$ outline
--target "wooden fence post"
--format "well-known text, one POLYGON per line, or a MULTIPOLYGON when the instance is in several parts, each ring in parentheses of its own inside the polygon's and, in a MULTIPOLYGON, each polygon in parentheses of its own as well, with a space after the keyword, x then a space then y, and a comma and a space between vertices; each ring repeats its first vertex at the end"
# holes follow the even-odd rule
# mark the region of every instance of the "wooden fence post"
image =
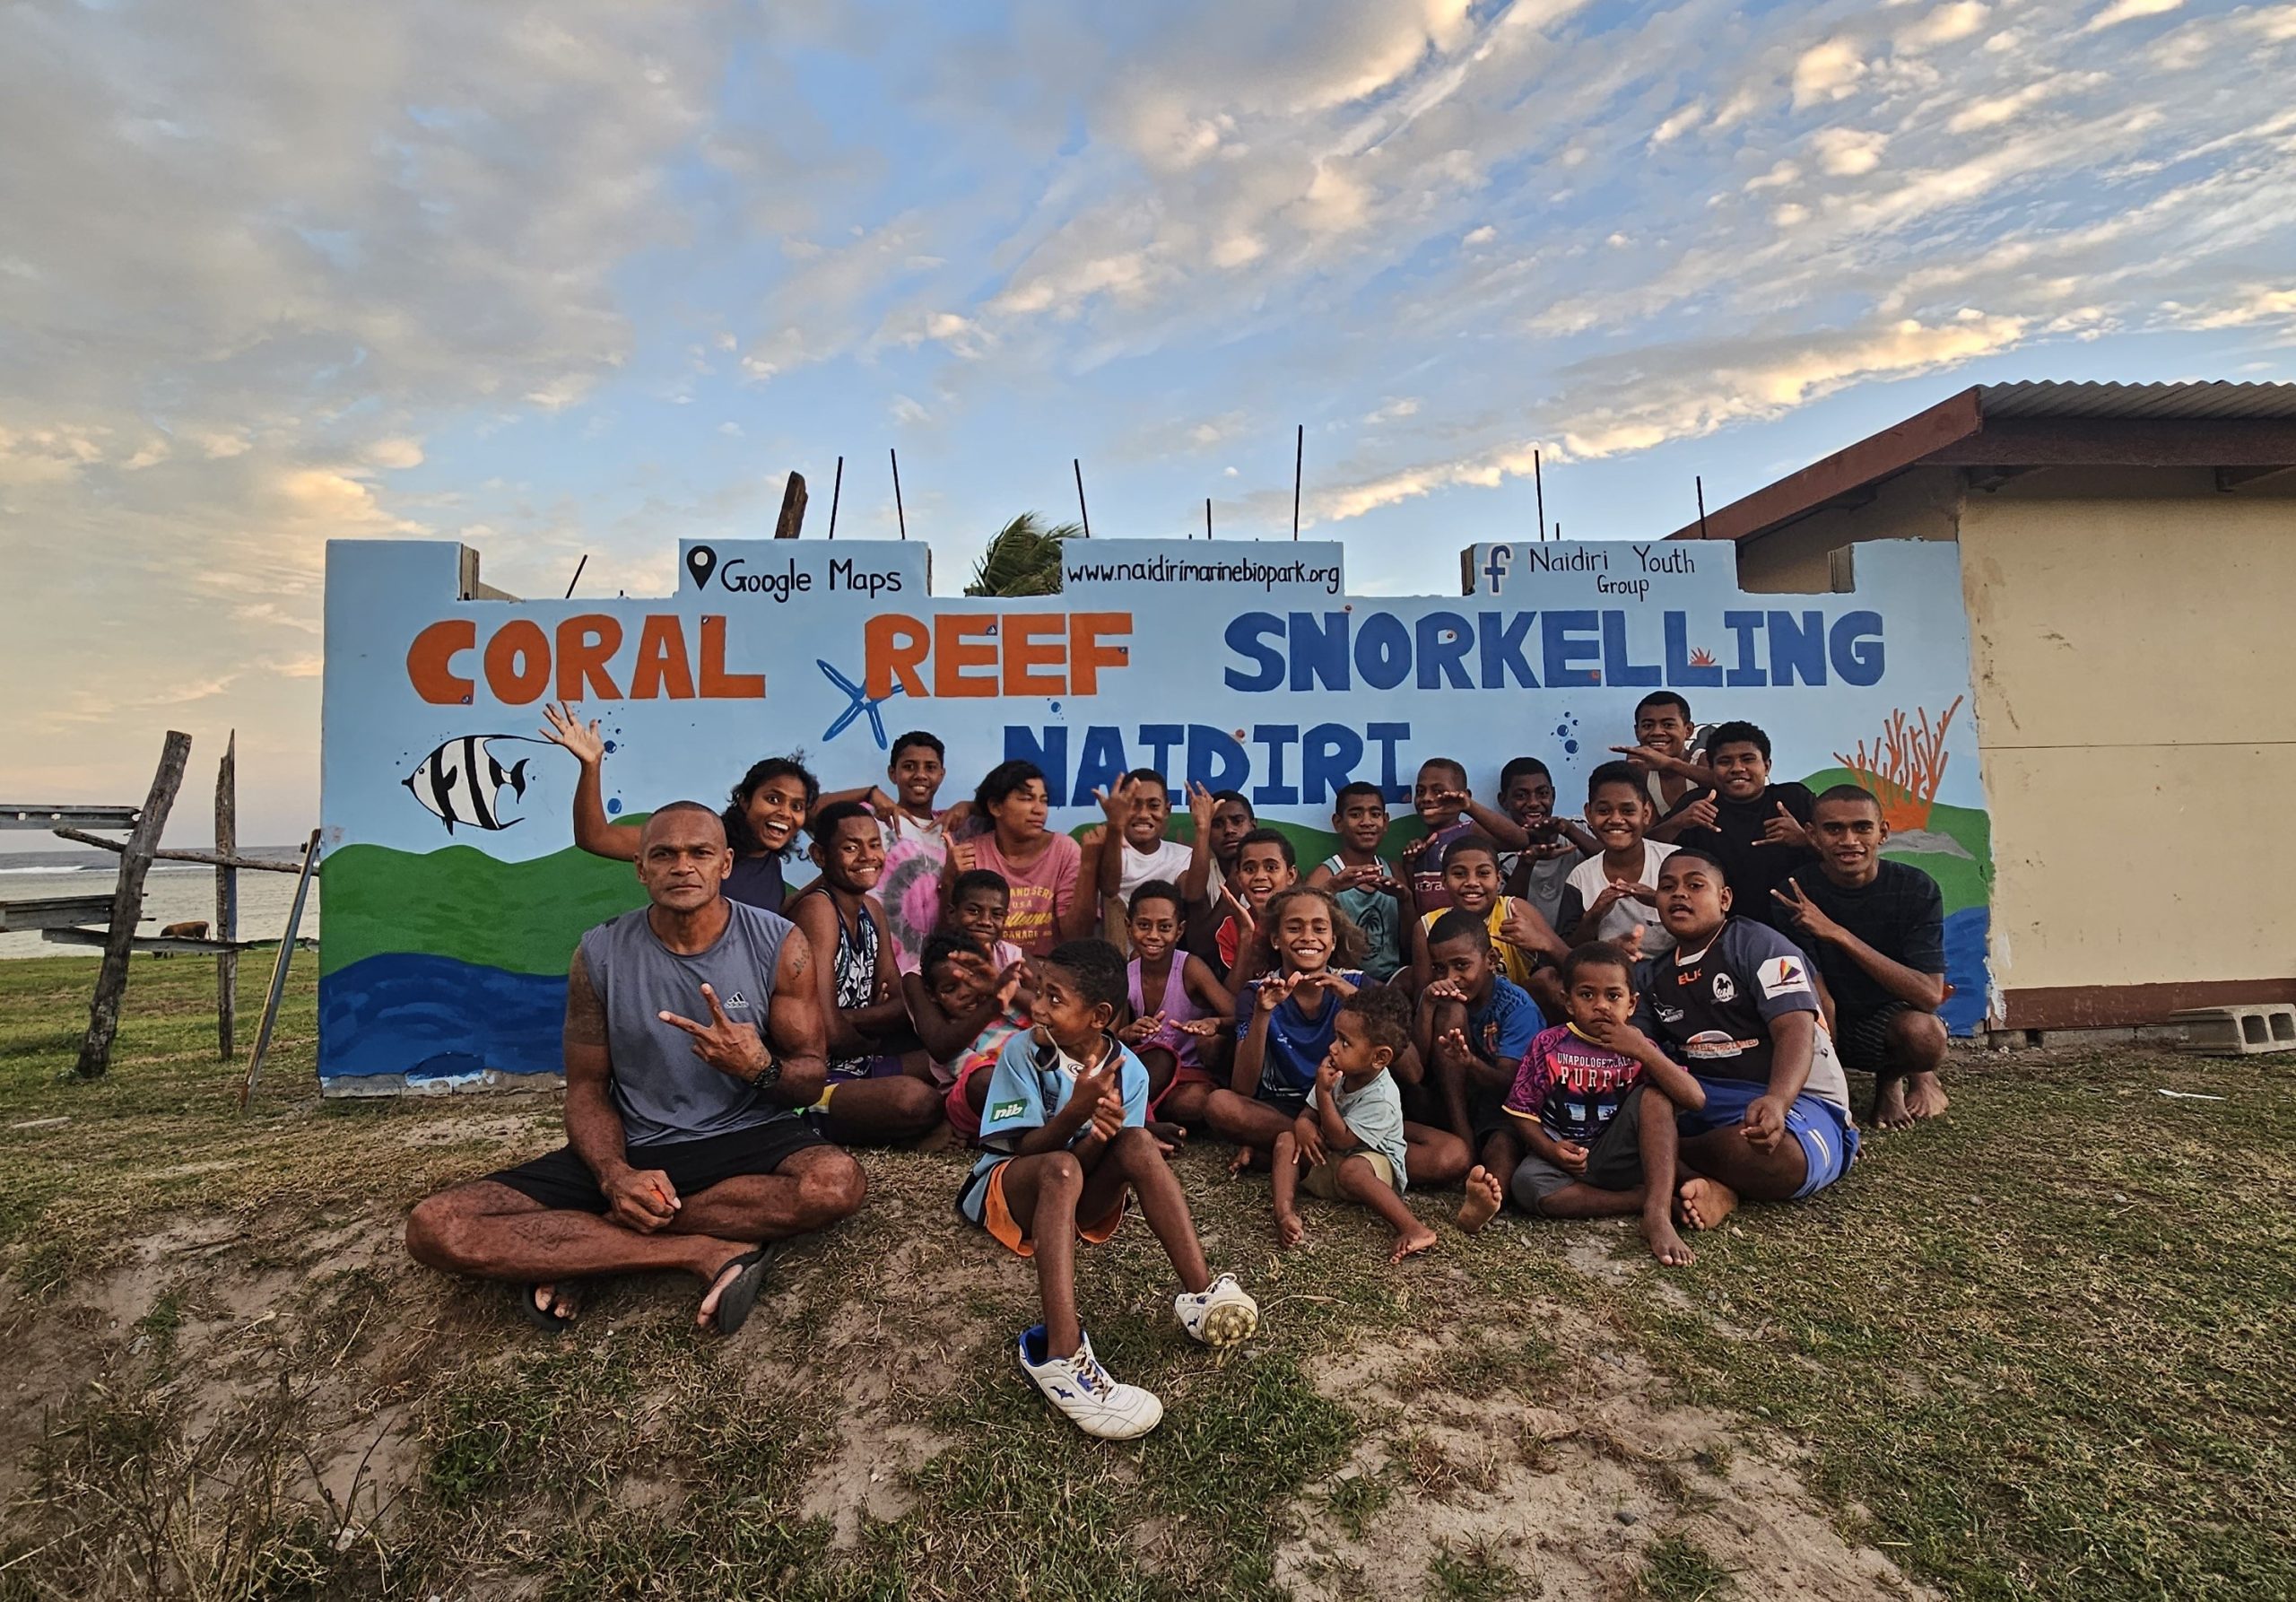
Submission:
MULTIPOLYGON (((232 730, 220 764, 215 796, 215 850, 220 858, 236 857, 235 777, 236 730, 232 730)), ((217 1004, 219 1057, 227 1062, 235 1059, 237 952, 224 952, 217 954, 217 1004)), ((219 865, 215 871, 215 939, 228 944, 237 940, 237 868, 219 865)))
POLYGON ((77 1063, 77 1073, 83 1078, 100 1077, 107 1071, 126 987, 128 962, 141 912, 144 879, 186 769, 192 741, 187 733, 170 731, 149 792, 121 858, 111 916, 86 1034, 77 1063))

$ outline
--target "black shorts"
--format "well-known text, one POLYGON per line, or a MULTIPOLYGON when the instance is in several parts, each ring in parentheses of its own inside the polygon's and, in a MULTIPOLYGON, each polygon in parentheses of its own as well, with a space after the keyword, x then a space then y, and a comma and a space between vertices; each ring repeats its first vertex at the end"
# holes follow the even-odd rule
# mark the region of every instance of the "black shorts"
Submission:
POLYGON ((1480 1087, 1471 1081, 1466 1091, 1466 1104, 1474 1149, 1479 1161, 1483 1146, 1492 1135, 1502 1132, 1519 1136, 1519 1121, 1504 1110, 1512 1087, 1480 1087))
MULTIPOLYGON (((743 1176, 775 1174, 790 1157, 806 1150, 831 1145, 802 1118, 792 1116, 733 1133, 691 1141, 629 1147, 625 1157, 633 1168, 664 1171, 680 1198, 692 1197, 726 1180, 743 1176)), ((548 1209, 606 1214, 610 1205, 589 1166, 569 1145, 528 1162, 486 1176, 489 1180, 509 1186, 548 1209)))
POLYGON ((1846 1070, 1878 1075, 1886 1071, 1888 1034, 1897 1017, 1914 1009, 1903 1001, 1890 1001, 1866 1010, 1837 1009, 1836 1057, 1846 1070))
MULTIPOLYGON (((1538 1201, 1570 1184, 1581 1183, 1596 1189, 1616 1192, 1631 1190, 1643 1183, 1643 1171, 1639 1150, 1639 1125, 1643 1098, 1662 1094, 1646 1084, 1632 1087, 1589 1148, 1584 1173, 1575 1175, 1537 1155, 1525 1155, 1510 1180, 1510 1188, 1519 1206, 1527 1211, 1538 1211, 1538 1201)), ((1661 1098, 1660 1104, 1671 1115, 1674 1109, 1661 1098)))

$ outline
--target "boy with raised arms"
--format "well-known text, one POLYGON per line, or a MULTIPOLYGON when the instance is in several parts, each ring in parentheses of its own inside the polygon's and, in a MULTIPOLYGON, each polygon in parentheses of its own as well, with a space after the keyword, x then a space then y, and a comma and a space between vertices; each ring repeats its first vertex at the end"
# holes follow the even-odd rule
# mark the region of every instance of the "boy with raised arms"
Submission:
POLYGON ((1089 1435, 1115 1440, 1136 1439, 1160 1423, 1163 1406, 1150 1391, 1117 1382, 1098 1361, 1074 1303, 1074 1241, 1104 1242, 1116 1232, 1133 1197, 1182 1280, 1174 1311, 1187 1334, 1205 1345, 1229 1345, 1248 1337, 1257 1327, 1257 1306, 1230 1275, 1211 1276, 1179 1183, 1165 1162, 1166 1147, 1145 1127, 1147 1071, 1110 1032, 1125 1000, 1125 964, 1114 947, 1095 938, 1062 943, 1039 962, 1035 1027, 1008 1042, 993 1072, 980 1136, 990 1150, 976 1166, 957 1197, 958 1213, 1014 1252, 1037 1262, 1044 1320, 1020 1334, 1018 1363, 1051 1405, 1089 1435))
MULTIPOLYGON (((1193 844, 1165 838, 1170 817, 1170 797, 1163 774, 1144 767, 1126 775, 1112 790, 1099 797, 1109 823, 1085 835, 1086 850, 1100 843, 1097 882, 1107 934, 1120 951, 1129 951, 1129 903, 1134 892, 1144 883, 1161 882, 1179 884, 1191 906, 1208 895, 1213 860, 1207 831, 1198 830, 1193 844)), ((1209 796, 1200 784, 1195 788, 1199 796, 1209 796)))
POLYGON ((1201 1123, 1209 1094, 1223 1082, 1218 1071, 1225 1064, 1227 1042, 1222 1035, 1205 1035, 1183 1027, 1201 1020, 1223 1022, 1232 1014, 1235 999, 1202 960, 1178 949, 1186 899, 1180 888, 1165 881, 1149 881, 1137 886, 1131 894, 1129 931, 1134 955, 1126 969, 1130 1020, 1118 1033, 1141 1058, 1150 1074, 1152 1110, 1181 1125, 1201 1123))
POLYGON ((1220 926, 1215 942, 1219 970, 1231 991, 1268 970, 1274 961, 1263 924, 1270 900, 1297 882, 1296 851, 1289 837, 1279 831, 1268 828, 1251 830, 1239 845, 1234 871, 1221 894, 1229 914, 1220 926))
POLYGON ((968 801, 939 812, 935 805, 945 775, 944 743, 931 732, 912 729, 892 741, 885 776, 889 789, 874 784, 822 795, 822 806, 854 800, 867 805, 882 825, 886 859, 878 893, 900 970, 904 975, 917 971, 923 945, 938 926, 943 874, 946 865, 950 835, 971 810, 968 801))
POLYGON ((1454 759, 1437 757, 1422 763, 1413 784, 1413 806, 1426 829, 1426 835, 1405 845, 1403 854, 1413 892, 1415 911, 1421 916, 1447 910, 1451 904, 1443 880, 1444 853, 1454 840, 1470 832, 1483 832, 1507 849, 1520 850, 1528 840, 1513 821, 1473 798, 1464 766, 1454 759))
POLYGON ((1716 779, 1712 787, 1692 789, 1652 833, 1665 841, 1705 849, 1722 862, 1734 893, 1736 916, 1785 927, 1770 892, 1813 862, 1807 829, 1813 798, 1804 784, 1771 782, 1771 743, 1764 731, 1749 722, 1733 720, 1712 727, 1706 752, 1716 779))
MULTIPOLYGON (((1643 1236, 1659 1263, 1680 1267, 1695 1260, 1673 1223, 1674 1188, 1644 1185, 1646 1150, 1672 1172, 1678 1146, 1675 1111, 1702 1109, 1705 1095, 1697 1080, 1630 1023, 1637 1000, 1631 962, 1618 948, 1599 942, 1574 949, 1562 964, 1569 1020, 1534 1039, 1504 1108, 1517 1122, 1526 1150, 1508 1184, 1509 1192, 1524 1210, 1549 1217, 1580 1218, 1641 1214, 1643 1236)), ((1481 1170, 1468 1176, 1470 1201, 1481 1191, 1487 1205, 1497 1176, 1486 1181, 1481 1170)))
MULTIPOLYGON (((1471 912, 1455 908, 1439 918, 1426 934, 1434 978, 1421 995, 1417 1018, 1417 1048, 1431 1069, 1435 1087, 1453 1133, 1467 1141, 1478 1163, 1491 1175, 1510 1175, 1522 1156, 1520 1136, 1503 1108, 1530 1043, 1546 1024, 1535 1001, 1497 970, 1486 926, 1471 912)), ((1461 1215, 1462 1228, 1478 1227, 1490 1215, 1474 1217, 1479 1200, 1472 1188, 1461 1215)))
POLYGON ((1438 1237, 1403 1202, 1407 1181, 1407 1143, 1401 1100, 1388 1069, 1409 1046, 1411 1007, 1403 996, 1385 988, 1370 986, 1339 1000, 1330 1047, 1318 1068, 1309 1104, 1274 1144, 1272 1198, 1278 1241, 1286 1249, 1301 1243, 1306 1234, 1294 1204, 1298 1189, 1325 1199, 1355 1201, 1378 1213, 1396 1232, 1390 1263, 1433 1246, 1438 1237))
POLYGON ((1743 1200, 1780 1200, 1811 1196, 1840 1178, 1858 1149, 1858 1134, 1850 1119, 1845 1076, 1822 1019, 1809 959, 1790 939, 1766 926, 1730 916, 1734 900, 1720 863, 1705 851, 1685 848, 1667 857, 1659 870, 1657 903, 1674 945, 1644 970, 1635 1024, 1698 1079, 1705 1104, 1678 1119, 1680 1180, 1646 1153, 1646 1184, 1675 1192, 1677 1220, 1698 1229, 1713 1229, 1743 1200))
POLYGON ((1554 812, 1556 790, 1548 764, 1534 756, 1512 758, 1500 771, 1500 807, 1526 835, 1528 843, 1518 852, 1501 852, 1500 864, 1508 894, 1526 901, 1551 927, 1555 927, 1567 875, 1588 856, 1598 854, 1602 848, 1578 821, 1558 818, 1554 812))
POLYGON ((1603 849, 1581 863, 1568 875, 1556 927, 1562 939, 1574 944, 1603 939, 1620 945, 1631 954, 1646 959, 1660 954, 1673 941, 1657 913, 1656 883, 1660 866, 1674 848, 1645 838, 1651 814, 1639 779, 1629 763, 1615 762, 1599 764, 1588 777, 1587 825, 1603 849))
MULTIPOLYGON (((1471 833, 1455 840, 1445 852, 1444 882, 1454 908, 1483 919, 1491 938, 1491 950, 1503 977, 1531 992, 1543 1006, 1560 1006, 1562 993, 1552 970, 1570 950, 1535 911, 1503 893, 1498 848, 1487 837, 1471 833)), ((1412 957, 1414 987, 1422 990, 1432 977, 1425 935, 1443 913, 1431 913, 1422 918, 1412 957)))
POLYGON ((1413 905, 1409 886, 1398 878, 1395 865, 1378 854, 1390 823, 1383 791, 1375 784, 1357 780, 1342 787, 1335 797, 1332 821, 1339 849, 1310 872, 1307 884, 1332 890, 1339 906, 1361 930, 1365 939, 1364 971, 1376 982, 1386 983, 1405 966, 1409 952, 1403 925, 1413 905))
POLYGON ((1817 849, 1817 871, 1793 874, 1773 895, 1782 928, 1798 939, 1816 962, 1825 989, 1831 1026, 1846 1067, 1874 1074, 1873 1122, 1885 1129, 1943 1113, 1949 1103, 1937 1075, 1947 1052, 1948 1032, 1938 1013, 1947 997, 1941 892, 1935 881, 1918 868, 1879 855, 1891 835, 1876 797, 1858 786, 1831 788, 1815 802, 1811 828, 1817 849))
POLYGON ((1635 744, 1611 747, 1626 758, 1645 792, 1646 803, 1654 820, 1671 813, 1692 788, 1714 784, 1714 775, 1700 759, 1704 750, 1686 699, 1674 690, 1657 690, 1643 697, 1635 711, 1635 744))

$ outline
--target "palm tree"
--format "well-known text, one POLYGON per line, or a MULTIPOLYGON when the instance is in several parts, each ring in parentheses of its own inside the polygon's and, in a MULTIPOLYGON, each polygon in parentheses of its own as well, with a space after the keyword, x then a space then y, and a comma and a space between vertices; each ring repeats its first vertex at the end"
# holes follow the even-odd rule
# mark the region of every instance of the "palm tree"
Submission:
POLYGON ((1082 535, 1082 527, 1074 522, 1047 527, 1032 511, 1013 518, 991 539, 976 568, 973 580, 962 592, 969 596, 1030 596, 1057 594, 1062 590, 1062 542, 1082 535))

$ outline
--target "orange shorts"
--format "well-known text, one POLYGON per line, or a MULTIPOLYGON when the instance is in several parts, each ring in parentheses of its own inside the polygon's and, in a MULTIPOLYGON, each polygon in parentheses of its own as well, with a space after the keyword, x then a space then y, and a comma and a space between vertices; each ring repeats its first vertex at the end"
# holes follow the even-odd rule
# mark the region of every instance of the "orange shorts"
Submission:
MULTIPOLYGON (((1008 1163, 1001 1163, 988 1173, 984 1198, 982 1225, 991 1236, 1024 1258, 1034 1257, 1035 1245, 1021 1224, 1013 1217, 1005 1200, 1003 1180, 1008 1163)), ((1111 1238, 1119 1227, 1130 1203, 1128 1191, 1106 1217, 1089 1225, 1078 1223, 1077 1237, 1090 1244, 1100 1244, 1111 1238)))

